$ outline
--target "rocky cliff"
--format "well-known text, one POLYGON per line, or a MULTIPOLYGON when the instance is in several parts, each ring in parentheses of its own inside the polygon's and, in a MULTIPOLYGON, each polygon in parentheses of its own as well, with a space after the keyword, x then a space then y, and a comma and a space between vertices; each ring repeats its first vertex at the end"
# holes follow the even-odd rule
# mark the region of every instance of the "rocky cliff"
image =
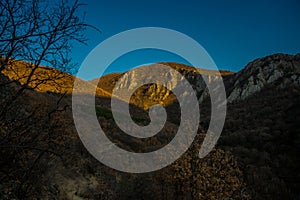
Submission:
POLYGON ((277 54, 269 56, 263 58, 257 59, 250 63, 241 71, 234 75, 230 81, 230 84, 227 90, 228 96, 228 102, 232 102, 242 100, 260 91, 265 88, 270 87, 281 88, 281 89, 289 87, 293 85, 300 86, 300 54, 295 55, 295 56, 283 54, 277 54))
MULTIPOLYGON (((221 78, 221 75, 226 82, 234 73, 233 72, 225 71, 215 72, 217 71, 203 69, 199 69, 189 66, 183 64, 175 63, 159 63, 172 68, 176 70, 187 79, 192 86, 196 93, 198 97, 201 100, 208 95, 205 82, 203 78, 207 79, 209 83, 211 83, 221 78)), ((132 96, 130 101, 131 103, 147 110, 151 106, 155 104, 168 105, 172 103, 176 98, 174 94, 170 90, 163 86, 158 84, 146 84, 148 85, 141 86, 132 96)), ((128 71, 127 73, 119 74, 110 74, 100 78, 99 82, 98 87, 103 89, 111 93, 115 86, 118 80, 123 76, 123 80, 118 89, 129 89, 135 87, 138 83, 142 81, 140 76, 136 75, 135 71, 128 71)), ((171 79, 175 75, 169 72, 159 74, 162 79, 171 80, 167 83, 169 88, 174 89, 178 83, 179 79, 171 79)))

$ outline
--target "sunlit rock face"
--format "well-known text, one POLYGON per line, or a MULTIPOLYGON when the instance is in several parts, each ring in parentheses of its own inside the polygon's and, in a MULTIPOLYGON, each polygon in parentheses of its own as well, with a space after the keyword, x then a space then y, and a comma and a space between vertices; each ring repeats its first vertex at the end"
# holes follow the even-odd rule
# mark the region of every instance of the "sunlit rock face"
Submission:
MULTIPOLYGON (((159 84, 149 84, 139 87, 131 97, 131 103, 132 103, 147 110, 150 107, 155 104, 167 105, 173 102, 177 98, 171 91, 183 80, 181 79, 186 79, 191 85, 200 101, 202 101, 204 97, 208 97, 208 93, 206 83, 210 84, 217 80, 221 79, 221 73, 230 75, 233 73, 227 72, 219 72, 208 70, 198 69, 184 65, 175 63, 161 63, 164 65, 170 67, 174 69, 182 75, 181 77, 177 77, 174 71, 155 72, 154 74, 159 76, 159 78, 163 80, 167 80, 167 88, 159 84), (205 83, 204 78, 206 81, 205 83)), ((145 81, 143 79, 152 78, 150 74, 147 78, 139 76, 133 69, 133 71, 129 71, 123 74, 121 84, 114 88, 115 90, 126 89, 132 89, 137 86, 140 82, 145 81)), ((191 94, 182 93, 183 97, 191 94)), ((152 67, 150 66, 144 66, 147 67, 152 67)))
POLYGON ((300 86, 300 53, 294 56, 282 54, 276 54, 274 55, 259 59, 257 59, 250 63, 241 71, 235 75, 233 77, 232 81, 233 85, 228 89, 228 102, 232 102, 246 99, 246 98, 255 93, 261 91, 264 87, 286 88, 292 86, 300 86))

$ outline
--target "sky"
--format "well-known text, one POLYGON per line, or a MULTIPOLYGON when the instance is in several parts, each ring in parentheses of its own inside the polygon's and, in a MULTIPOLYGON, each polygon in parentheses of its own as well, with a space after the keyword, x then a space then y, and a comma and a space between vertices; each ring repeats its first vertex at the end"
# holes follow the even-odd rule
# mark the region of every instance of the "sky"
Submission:
MULTIPOLYGON (((80 65, 89 53, 100 43, 112 36, 126 30, 143 27, 161 27, 175 30, 187 35, 195 40, 204 47, 216 64, 219 69, 238 72, 254 59, 277 53, 282 53, 293 54, 300 53, 300 0, 254 0, 250 1, 228 0, 215 0, 207 1, 195 0, 191 1, 187 0, 181 1, 177 0, 153 0, 149 1, 127 0, 112 0, 88 1, 82 1, 88 5, 82 7, 81 10, 86 12, 86 22, 100 29, 101 33, 89 28, 85 34, 89 40, 88 45, 74 44, 73 52, 72 56, 74 61, 80 65)), ((119 72, 123 72, 140 65, 165 61, 177 62, 189 64, 186 60, 172 53, 153 49, 145 49, 132 52, 122 56, 112 63, 104 73, 119 72)), ((89 79, 97 77, 97 73, 88 73, 80 78, 89 79)))

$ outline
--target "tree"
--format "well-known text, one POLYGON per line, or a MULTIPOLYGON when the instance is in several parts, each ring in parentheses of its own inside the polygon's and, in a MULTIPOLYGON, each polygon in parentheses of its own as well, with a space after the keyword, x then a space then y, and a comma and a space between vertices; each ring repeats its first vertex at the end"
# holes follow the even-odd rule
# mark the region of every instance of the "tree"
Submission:
MULTIPOLYGON (((79 14, 79 8, 83 5, 77 0, 72 4, 65 0, 51 1, 43 1, 35 0, 31 1, 23 0, 5 0, 0 2, 0 53, 1 57, 0 68, 0 73, 6 70, 14 70, 14 67, 21 64, 27 70, 23 77, 19 78, 24 80, 20 89, 3 107, 0 116, 4 114, 8 105, 24 91, 29 88, 34 88, 50 79, 61 78, 62 71, 72 73, 75 69, 70 57, 73 42, 85 43, 86 39, 84 35, 84 30, 88 27, 96 28, 88 24, 84 23, 84 12, 81 17, 79 14), (37 70, 41 64, 54 68, 59 69, 53 78, 38 74, 43 72, 37 70), (20 60, 25 61, 27 62, 20 62, 20 60)), ((11 82, 0 83, 1 86, 11 82)))

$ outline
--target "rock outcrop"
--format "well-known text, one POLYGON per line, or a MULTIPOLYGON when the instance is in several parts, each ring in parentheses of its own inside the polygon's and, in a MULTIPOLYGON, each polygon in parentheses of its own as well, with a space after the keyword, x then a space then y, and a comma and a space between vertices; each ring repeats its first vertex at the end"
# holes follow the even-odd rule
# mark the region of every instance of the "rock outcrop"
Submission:
MULTIPOLYGON (((133 95, 130 102, 134 104, 147 110, 151 106, 155 104, 167 105, 173 102, 176 98, 174 94, 170 90, 174 89, 177 86, 180 79, 173 78, 175 75, 170 72, 162 73, 159 74, 162 79, 169 80, 168 85, 168 89, 162 85, 156 84, 148 84, 140 87, 133 95)), ((204 78, 210 83, 220 79, 222 75, 225 80, 233 74, 235 74, 231 72, 225 71, 216 72, 211 70, 199 69, 181 64, 175 63, 159 63, 168 66, 178 71, 191 85, 195 91, 197 96, 201 101, 203 98, 208 96, 208 92, 204 78)), ((118 89, 129 89, 133 88, 140 82, 142 82, 141 77, 136 75, 135 71, 130 71, 123 74, 123 79, 122 84, 120 84, 118 89)), ((111 93, 117 81, 122 75, 118 74, 117 73, 118 78, 114 80, 110 87, 106 86, 107 81, 105 77, 104 78, 105 82, 101 81, 102 77, 97 87, 108 89, 111 93)), ((109 78, 112 80, 112 77, 109 78)))
POLYGON ((250 63, 241 71, 234 75, 230 81, 231 85, 227 88, 228 98, 228 102, 231 103, 236 101, 243 100, 267 87, 274 87, 280 89, 286 88, 295 85, 300 86, 300 54, 295 55, 295 56, 283 54, 276 54, 263 58, 257 59, 250 63))

